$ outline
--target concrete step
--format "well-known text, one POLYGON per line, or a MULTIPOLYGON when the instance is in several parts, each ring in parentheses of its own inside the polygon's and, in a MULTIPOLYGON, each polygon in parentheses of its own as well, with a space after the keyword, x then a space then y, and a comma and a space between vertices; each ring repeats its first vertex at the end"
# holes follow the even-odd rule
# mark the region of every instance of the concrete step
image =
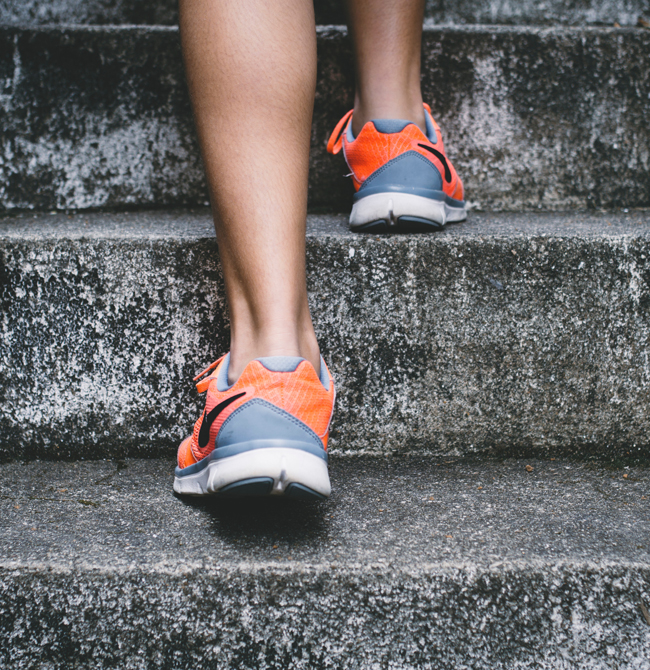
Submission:
MULTIPOLYGON (((650 71, 645 66, 650 56, 650 31, 635 29, 510 28, 473 27, 424 30, 423 91, 444 131, 449 154, 466 183, 468 199, 478 208, 515 210, 630 207, 650 205, 650 71)), ((183 76, 177 29, 170 27, 75 27, 20 29, 0 28, 0 80, 4 81, 0 104, 0 205, 5 208, 78 209, 135 206, 199 205, 206 201, 205 187, 183 76)), ((311 207, 338 211, 347 209, 352 193, 343 159, 325 154, 325 141, 336 122, 352 105, 353 77, 350 49, 344 28, 321 28, 318 33, 319 69, 313 133, 309 192, 311 207)))
MULTIPOLYGON (((310 299, 320 344, 337 380, 339 392, 331 442, 333 453, 534 454, 640 458, 650 457, 650 217, 646 211, 623 214, 472 214, 468 223, 448 227, 442 234, 377 237, 348 233, 344 216, 309 216, 307 256, 310 299)), ((8 217, 0 224, 2 331, 0 342, 0 454, 2 458, 95 458, 113 456, 171 456, 202 410, 202 399, 195 394, 191 378, 228 348, 228 327, 216 243, 207 210, 198 211, 8 217)))
POLYGON ((644 468, 608 469, 565 461, 445 462, 433 459, 331 459, 333 494, 328 503, 286 504, 285 500, 194 503, 175 498, 171 491, 173 463, 169 460, 3 465, 0 470, 0 662, 6 670, 29 668, 240 668, 244 669, 385 668, 476 670, 607 668, 646 670, 650 656, 650 471, 644 468))
MULTIPOLYGON (((613 25, 616 21, 621 25, 635 25, 640 16, 650 17, 650 3, 646 0, 574 0, 570 3, 557 0, 526 0, 514 3, 497 0, 458 0, 454 3, 443 0, 427 0, 425 14, 427 19, 438 24, 474 24, 613 25)), ((175 25, 178 19, 177 1, 172 0, 65 0, 1 0, 0 5, 0 23, 7 25, 82 24, 150 24, 175 25)), ((344 24, 346 20, 343 3, 336 0, 315 0, 314 4, 317 24, 344 24)))

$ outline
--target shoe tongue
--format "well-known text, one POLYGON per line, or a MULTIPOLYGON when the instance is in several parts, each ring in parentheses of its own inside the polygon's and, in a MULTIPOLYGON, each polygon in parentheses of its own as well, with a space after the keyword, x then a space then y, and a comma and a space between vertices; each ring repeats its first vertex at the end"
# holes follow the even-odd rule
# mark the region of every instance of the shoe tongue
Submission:
POLYGON ((400 119, 378 119, 374 120, 371 120, 377 132, 384 134, 390 134, 402 132, 408 125, 412 124, 412 121, 400 119))

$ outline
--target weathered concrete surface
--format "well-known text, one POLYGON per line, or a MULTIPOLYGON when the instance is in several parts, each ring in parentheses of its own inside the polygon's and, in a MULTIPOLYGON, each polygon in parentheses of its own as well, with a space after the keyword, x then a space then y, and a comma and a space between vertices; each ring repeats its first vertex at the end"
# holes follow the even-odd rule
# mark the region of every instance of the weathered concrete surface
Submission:
MULTIPOLYGON (((339 390, 331 444, 335 453, 525 454, 631 456, 648 460, 650 449, 650 216, 645 211, 627 214, 472 215, 470 221, 438 235, 375 237, 350 234, 342 216, 310 216, 307 255, 310 298, 320 344, 337 380, 339 390)), ((6 219, 0 227, 2 324, 0 347, 0 451, 2 458, 58 458, 171 455, 202 409, 190 378, 228 348, 228 329, 216 246, 207 211, 62 216, 32 215, 6 219)))
MULTIPOLYGON (((88 24, 99 25, 113 24, 166 25, 176 25, 178 21, 178 0, 0 0, 0 24, 9 25, 88 24)), ((317 24, 342 24, 346 22, 343 4, 337 0, 314 0, 315 16, 317 24)), ((644 4, 645 0, 624 0, 633 7, 644 4)), ((612 0, 590 0, 598 5, 612 0)), ((618 12, 622 17, 627 12, 618 12)))
POLYGON ((616 21, 621 25, 636 25, 639 16, 650 16, 650 2, 646 0, 573 0, 569 2, 565 0, 519 0, 515 2, 508 0, 427 0, 426 16, 432 21, 438 24, 517 24, 544 25, 605 25, 612 26, 616 21))
MULTIPOLYGON (((446 28, 425 30, 423 91, 445 133, 448 152, 465 181, 469 200, 483 209, 559 209, 577 207, 649 206, 650 200, 650 70, 645 66, 650 56, 650 31, 633 29, 446 28)), ((203 204, 207 198, 185 87, 176 28, 104 28, 0 29, 0 79, 4 82, 0 105, 0 206, 5 208, 74 209, 144 205, 203 204)), ((351 189, 342 158, 326 155, 324 143, 339 117, 352 105, 353 77, 350 50, 344 29, 327 28, 319 30, 319 69, 312 142, 310 206, 344 211, 350 203, 351 189)))
POLYGON ((0 23, 6 25, 91 24, 95 25, 116 24, 146 24, 175 25, 178 21, 178 0, 0 0, 0 23))
POLYGON ((647 670, 650 656, 650 625, 644 618, 640 603, 650 606, 650 471, 640 468, 605 470, 565 461, 444 463, 430 459, 331 459, 333 494, 329 502, 307 505, 269 501, 187 503, 172 496, 172 461, 140 461, 0 466, 0 663, 3 668, 191 668, 376 668, 504 670, 610 669, 647 670))
POLYGON ((140 29, 88 28, 34 31, 0 31, 0 70, 6 85, 0 108, 0 122, 3 128, 0 155, 0 195, 6 207, 63 207, 86 208, 104 205, 150 203, 162 204, 205 201, 202 165, 194 137, 190 105, 186 95, 176 28, 140 29))
MULTIPOLYGON (((588 24, 613 25, 615 21, 622 25, 635 25, 639 16, 650 16, 650 2, 646 0, 574 0, 569 3, 563 0, 522 0, 515 2, 503 0, 427 0, 425 15, 429 20, 439 24, 496 24, 583 25, 588 24)), ((177 0, 64 0, 0 0, 0 24, 11 25, 75 24, 157 24, 172 25, 178 22, 177 0)), ((346 20, 343 3, 336 0, 315 0, 314 5, 317 24, 344 24, 346 20)))

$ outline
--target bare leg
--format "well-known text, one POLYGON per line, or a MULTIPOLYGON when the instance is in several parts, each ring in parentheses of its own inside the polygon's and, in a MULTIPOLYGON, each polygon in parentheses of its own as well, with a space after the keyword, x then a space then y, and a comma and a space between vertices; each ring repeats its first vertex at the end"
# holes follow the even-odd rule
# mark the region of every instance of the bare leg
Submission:
POLYGON ((307 358, 319 370, 319 351, 309 312, 305 276, 305 231, 309 146, 316 73, 316 41, 313 7, 311 0, 180 0, 180 26, 188 82, 210 191, 231 319, 231 382, 237 378, 251 359, 262 356, 292 355, 307 358))
POLYGON ((350 31, 353 39, 356 70, 356 92, 352 127, 355 134, 359 133, 365 123, 374 118, 387 118, 411 120, 424 130, 425 123, 420 84, 420 66, 422 27, 424 12, 424 0, 347 0, 350 31))

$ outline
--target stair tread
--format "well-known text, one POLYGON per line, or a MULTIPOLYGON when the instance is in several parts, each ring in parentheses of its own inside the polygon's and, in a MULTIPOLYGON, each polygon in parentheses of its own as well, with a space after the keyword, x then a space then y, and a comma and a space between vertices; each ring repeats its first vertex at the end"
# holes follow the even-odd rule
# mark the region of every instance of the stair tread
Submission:
MULTIPOLYGON (((452 4, 427 2, 424 16, 438 23, 572 23, 579 24, 588 23, 612 25, 616 21, 622 25, 634 25, 640 15, 647 15, 648 9, 647 3, 642 0, 630 0, 615 2, 608 0, 576 0, 569 5, 559 0, 549 0, 545 2, 495 3, 488 0, 460 0, 452 4)), ((12 24, 79 23, 88 24, 175 24, 178 20, 177 3, 172 0, 115 0, 109 3, 101 0, 65 0, 5 0, 0 7, 0 22, 12 24)), ((345 23, 345 16, 342 3, 330 0, 317 0, 314 4, 317 23, 345 23)))
POLYGON ((441 572, 472 568, 483 571, 537 570, 548 565, 591 566, 604 569, 611 564, 650 568, 650 547, 645 540, 650 534, 650 469, 638 466, 612 467, 561 460, 466 461, 450 458, 419 459, 331 458, 333 493, 329 502, 305 504, 286 500, 204 501, 177 498, 172 492, 173 463, 168 460, 142 460, 12 464, 0 465, 0 566, 4 569, 49 569, 159 572, 245 570, 364 570, 384 568, 417 572, 441 572))
MULTIPOLYGON (((554 237, 576 237, 585 238, 629 236, 644 238, 650 235, 650 209, 635 209, 627 211, 601 212, 470 212, 467 222, 449 225, 442 231, 424 235, 393 235, 387 237, 349 232, 346 214, 308 214, 307 219, 307 237, 316 239, 328 236, 344 237, 362 242, 391 239, 391 244, 415 240, 436 243, 450 239, 474 237, 489 238, 554 237)), ((210 210, 206 208, 127 211, 125 212, 62 213, 23 213, 0 216, 0 240, 92 239, 156 240, 160 239, 195 240, 215 237, 210 210)))
POLYGON ((185 670, 217 666, 250 670, 332 668, 392 668, 442 670, 546 670, 611 667, 612 657, 621 670, 645 670, 650 649, 647 608, 650 603, 649 492, 650 470, 634 466, 606 468, 563 460, 482 462, 451 459, 332 459, 333 495, 328 502, 305 504, 286 500, 186 502, 172 496, 172 460, 11 464, 0 466, 0 664, 9 670, 41 666, 65 670, 73 657, 79 668, 157 668, 185 670))

